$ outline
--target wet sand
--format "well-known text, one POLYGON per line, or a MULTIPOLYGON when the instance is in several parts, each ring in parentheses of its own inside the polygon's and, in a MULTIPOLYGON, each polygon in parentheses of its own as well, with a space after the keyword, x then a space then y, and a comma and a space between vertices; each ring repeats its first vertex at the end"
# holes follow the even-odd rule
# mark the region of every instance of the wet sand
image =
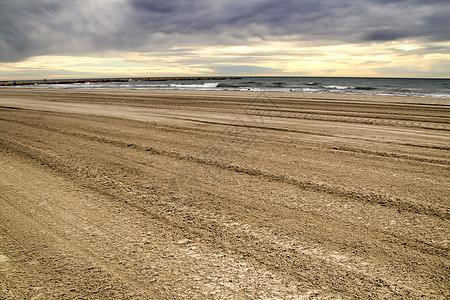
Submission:
POLYGON ((96 299, 243 298, 288 299, 328 298, 401 299, 410 298, 444 299, 449 297, 449 228, 450 104, 448 99, 376 96, 284 93, 128 90, 19 89, 1 88, 0 97, 0 299, 59 299, 90 298, 96 299))

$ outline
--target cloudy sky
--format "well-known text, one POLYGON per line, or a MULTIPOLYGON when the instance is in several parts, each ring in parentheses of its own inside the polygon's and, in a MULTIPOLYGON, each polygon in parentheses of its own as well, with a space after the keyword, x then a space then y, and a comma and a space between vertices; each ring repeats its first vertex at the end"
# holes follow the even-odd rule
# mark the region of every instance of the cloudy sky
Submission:
POLYGON ((0 80, 58 78, 223 75, 335 76, 443 77, 450 78, 450 0, 444 0, 61 0, 0 0, 0 80))

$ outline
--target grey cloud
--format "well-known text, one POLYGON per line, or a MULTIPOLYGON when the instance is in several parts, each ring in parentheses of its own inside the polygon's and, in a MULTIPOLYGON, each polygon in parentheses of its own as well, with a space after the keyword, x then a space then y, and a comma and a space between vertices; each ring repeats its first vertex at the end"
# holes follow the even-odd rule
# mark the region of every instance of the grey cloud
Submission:
MULTIPOLYGON (((291 34, 302 29, 299 25, 317 21, 327 15, 327 7, 317 1, 278 1, 240 1, 232 0, 216 2, 208 1, 175 1, 177 9, 161 11, 143 4, 149 1, 137 0, 132 0, 130 5, 138 11, 139 24, 149 29, 160 30, 166 33, 178 32, 188 34, 193 34, 209 32, 227 32, 231 34, 247 33, 252 28, 259 28, 262 35, 274 33, 291 34)), ((332 5, 333 1, 327 1, 332 5)))
POLYGON ((331 40, 338 43, 390 41, 408 38, 417 38, 438 41, 450 39, 448 28, 450 3, 442 1, 408 0, 369 0, 356 2, 348 0, 330 0, 314 1, 310 0, 284 1, 222 1, 218 3, 207 1, 192 1, 188 4, 184 1, 174 1, 176 9, 162 11, 151 6, 147 7, 142 4, 149 2, 142 0, 131 0, 131 6, 139 9, 138 26, 151 31, 159 31, 169 34, 176 33, 186 35, 209 35, 206 40, 199 38, 200 43, 219 42, 225 43, 232 41, 236 43, 243 42, 250 36, 257 36, 263 39, 281 39, 287 37, 305 40, 331 40), (220 34, 220 40, 215 38, 214 34, 220 34))
POLYGON ((64 2, 49 3, 48 1, 41 1, 30 4, 25 1, 20 0, 16 1, 0 1, 0 61, 9 60, 16 60, 33 53, 38 48, 45 46, 40 43, 44 37, 37 34, 40 27, 51 17, 58 14, 58 12, 64 2), (33 38, 33 35, 37 35, 37 38, 33 38))
POLYGON ((0 61, 18 61, 30 56, 52 54, 83 54, 99 50, 118 49, 124 48, 124 39, 120 36, 123 22, 120 17, 120 5, 102 5, 102 1, 60 0, 0 0, 0 61))
POLYGON ((0 61, 19 61, 29 56, 49 54, 83 55, 110 50, 162 51, 174 46, 183 47, 197 47, 203 45, 247 45, 251 37, 258 37, 262 40, 294 40, 327 42, 336 44, 343 43, 357 43, 396 40, 407 38, 434 41, 450 40, 449 29, 450 2, 446 1, 414 0, 287 0, 283 1, 269 0, 225 0, 219 1, 197 0, 131 0, 125 1, 95 0, 0 0, 0 61))
POLYGON ((426 34, 431 37, 432 40, 437 41, 450 41, 450 4, 448 7, 428 16, 424 17, 424 22, 428 25, 424 28, 427 29, 426 34))
POLYGON ((375 30, 371 32, 368 33, 365 37, 366 40, 373 41, 390 41, 399 39, 407 37, 409 34, 407 33, 388 29, 386 30, 375 30))
POLYGON ((177 5, 176 1, 168 2, 170 1, 158 0, 152 1, 138 0, 134 0, 130 2, 134 8, 138 10, 142 10, 147 11, 158 13, 168 13, 176 11, 177 5))
POLYGON ((447 0, 368 0, 371 2, 379 4, 397 4, 401 3, 402 5, 406 5, 410 4, 411 5, 426 5, 435 4, 446 3, 449 1, 447 0))

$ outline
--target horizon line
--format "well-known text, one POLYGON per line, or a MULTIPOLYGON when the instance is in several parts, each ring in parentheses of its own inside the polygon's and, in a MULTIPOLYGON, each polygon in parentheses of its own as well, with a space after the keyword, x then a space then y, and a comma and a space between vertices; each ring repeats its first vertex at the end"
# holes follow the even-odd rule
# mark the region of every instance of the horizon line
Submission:
POLYGON ((62 77, 54 78, 45 78, 45 77, 29 79, 12 79, 0 80, 0 83, 19 82, 35 82, 58 81, 76 81, 105 80, 111 81, 118 80, 184 80, 202 80, 219 79, 217 80, 247 78, 251 77, 268 78, 274 77, 275 78, 355 78, 378 79, 419 79, 442 80, 450 80, 450 77, 421 77, 379 76, 325 76, 303 75, 298 75, 294 76, 290 75, 208 75, 204 76, 200 75, 192 76, 187 75, 185 76, 138 76, 130 77, 126 76, 114 77, 80 77, 66 78, 62 77))

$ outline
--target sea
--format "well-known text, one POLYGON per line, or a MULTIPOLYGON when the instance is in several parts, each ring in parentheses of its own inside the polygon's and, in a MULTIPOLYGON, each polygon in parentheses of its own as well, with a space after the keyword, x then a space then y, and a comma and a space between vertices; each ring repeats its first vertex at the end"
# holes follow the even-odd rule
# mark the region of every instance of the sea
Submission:
POLYGON ((398 78, 322 77, 240 77, 218 78, 207 78, 209 79, 161 80, 140 80, 131 78, 120 82, 109 81, 105 82, 94 82, 54 84, 38 83, 28 86, 15 86, 19 88, 54 88, 59 89, 64 88, 87 89, 149 89, 182 90, 232 91, 277 92, 330 93, 337 94, 355 94, 430 97, 450 98, 450 79, 398 78))

